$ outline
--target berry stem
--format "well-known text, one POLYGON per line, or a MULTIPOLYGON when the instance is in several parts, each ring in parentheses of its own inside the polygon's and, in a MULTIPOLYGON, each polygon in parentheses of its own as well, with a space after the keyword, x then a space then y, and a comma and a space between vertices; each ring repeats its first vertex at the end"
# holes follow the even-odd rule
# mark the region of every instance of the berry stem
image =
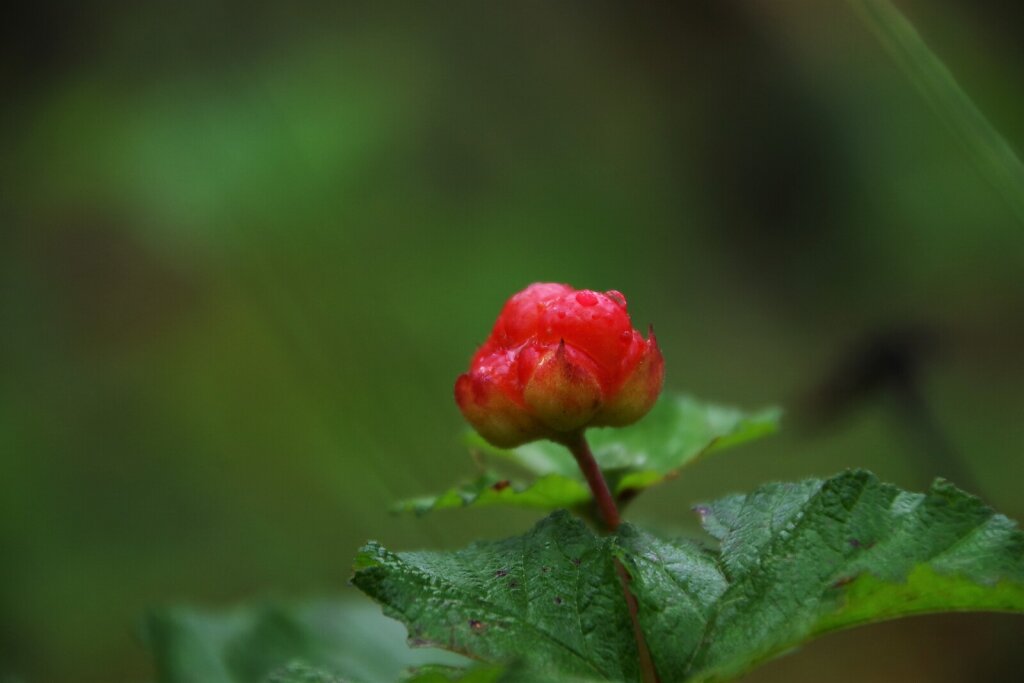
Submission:
POLYGON ((615 531, 620 523, 619 512, 614 499, 582 431, 580 431, 564 442, 576 460, 591 490, 605 526, 608 531, 615 531))

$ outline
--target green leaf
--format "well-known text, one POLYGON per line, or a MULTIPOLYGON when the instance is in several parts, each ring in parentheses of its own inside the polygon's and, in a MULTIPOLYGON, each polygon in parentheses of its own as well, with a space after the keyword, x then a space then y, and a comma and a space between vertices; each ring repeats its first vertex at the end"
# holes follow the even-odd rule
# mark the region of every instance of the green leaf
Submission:
POLYGON ((599 537, 563 512, 553 514, 523 537, 475 545, 458 552, 393 553, 371 543, 360 554, 353 582, 408 626, 412 642, 444 647, 493 663, 525 660, 534 667, 605 680, 637 680, 634 634, 613 564, 617 558, 628 571, 639 608, 638 618, 661 680, 726 680, 828 631, 915 614, 940 611, 989 610, 1024 613, 1024 536, 1014 523, 943 480, 923 494, 905 492, 858 470, 828 479, 764 486, 747 495, 736 495, 696 508, 719 548, 708 548, 689 540, 663 540, 627 524, 616 536, 599 537))
POLYGON ((636 676, 636 650, 628 614, 613 563, 613 539, 595 537, 582 523, 563 511, 549 516, 524 536, 501 541, 476 543, 461 551, 393 553, 372 542, 358 555, 353 583, 384 606, 385 613, 407 624, 411 643, 444 648, 486 661, 509 662, 526 658, 533 666, 603 680, 633 680, 636 676))
MULTIPOLYGON (((736 408, 704 403, 688 396, 664 395, 644 419, 633 425, 623 428, 599 428, 588 430, 587 437, 595 457, 602 470, 619 475, 617 493, 632 487, 646 487, 663 480, 703 455, 776 432, 782 412, 775 408, 749 413, 736 408)), ((536 441, 513 450, 494 449, 476 435, 473 444, 486 452, 504 457, 538 475, 555 474, 571 477, 580 477, 574 460, 563 447, 548 441, 536 441)))
POLYGON ((463 668, 443 666, 430 666, 418 668, 407 677, 402 679, 403 683, 594 683, 596 679, 568 676, 563 673, 554 673, 537 669, 524 662, 517 662, 509 666, 488 664, 478 664, 469 668, 463 668))
POLYGON ((720 551, 712 554, 687 542, 662 543, 635 529, 623 530, 621 541, 641 607, 640 618, 659 669, 693 680, 727 679, 825 632, 917 613, 959 610, 999 610, 1024 612, 1024 536, 1011 521, 944 481, 937 481, 927 494, 907 493, 864 472, 848 472, 827 480, 765 486, 749 494, 698 507, 706 529, 720 541, 720 551))
POLYGON ((502 675, 505 670, 503 666, 489 665, 479 665, 469 669, 436 665, 431 665, 424 667, 418 668, 402 679, 403 683, 496 683, 502 680, 502 675))
POLYGON ((339 681, 368 683, 395 680, 403 669, 433 661, 452 664, 464 662, 463 658, 439 651, 411 651, 405 644, 401 626, 381 616, 378 609, 368 602, 335 599, 294 603, 262 603, 221 612, 208 612, 186 607, 174 607, 153 611, 144 622, 144 637, 155 658, 157 680, 163 683, 333 683, 339 681))
POLYGON ((1024 222, 1024 167, 1012 147, 987 119, 961 87, 943 62, 927 45, 912 25, 889 0, 847 0, 890 54, 898 66, 939 116, 959 138, 981 172, 1007 202, 1018 218, 1024 222))
POLYGON ((492 471, 482 475, 475 480, 452 488, 439 495, 408 499, 395 504, 391 510, 395 512, 413 512, 419 515, 435 510, 475 505, 479 506, 501 504, 540 508, 548 510, 585 504, 591 499, 590 491, 582 481, 558 475, 546 475, 527 483, 507 479, 492 471))
MULTIPOLYGON (((587 434, 594 455, 620 500, 630 499, 636 493, 675 476, 680 469, 706 454, 774 433, 778 427, 780 411, 773 408, 751 413, 734 408, 702 403, 691 397, 664 395, 644 419, 630 427, 590 429, 587 434)), ((474 481, 453 488, 437 496, 427 496, 400 502, 392 509, 420 514, 439 509, 488 504, 505 504, 547 509, 583 507, 591 502, 591 495, 573 458, 564 447, 547 441, 532 442, 513 450, 496 449, 473 432, 467 439, 472 450, 492 458, 497 465, 511 465, 532 474, 534 478, 524 482, 495 471, 489 471, 474 481)))
POLYGON ((265 679, 266 683, 348 683, 350 682, 323 670, 315 668, 300 662, 293 662, 273 672, 265 679))

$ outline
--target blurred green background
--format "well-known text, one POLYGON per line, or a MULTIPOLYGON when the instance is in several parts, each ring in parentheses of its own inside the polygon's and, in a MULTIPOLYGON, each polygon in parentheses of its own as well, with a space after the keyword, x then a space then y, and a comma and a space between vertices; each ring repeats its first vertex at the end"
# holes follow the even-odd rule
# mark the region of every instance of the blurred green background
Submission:
MULTIPOLYGON (((29 682, 144 681, 153 677, 136 625, 146 607, 183 601, 217 607, 257 596, 344 594, 353 551, 369 537, 396 548, 449 547, 524 530, 537 514, 495 508, 416 519, 388 516, 391 500, 445 487, 469 471, 451 388, 508 295, 537 279, 626 292, 636 325, 654 322, 666 356, 668 388, 750 407, 779 402, 789 410, 784 434, 700 464, 637 502, 631 517, 698 532, 690 504, 767 480, 822 475, 857 465, 908 488, 952 471, 1001 511, 1024 518, 1024 225, 846 3, 703 1, 673 5, 574 2, 320 3, 273 6, 224 0, 154 5, 116 1, 18 9, 2 26, 0 200, 0 672, 29 682)), ((827 637, 751 676, 749 680, 1018 681, 1024 632, 1019 619, 989 615, 918 619, 827 637)), ((898 4, 1014 148, 1024 146, 1024 12, 1019 5, 915 0, 898 4)))

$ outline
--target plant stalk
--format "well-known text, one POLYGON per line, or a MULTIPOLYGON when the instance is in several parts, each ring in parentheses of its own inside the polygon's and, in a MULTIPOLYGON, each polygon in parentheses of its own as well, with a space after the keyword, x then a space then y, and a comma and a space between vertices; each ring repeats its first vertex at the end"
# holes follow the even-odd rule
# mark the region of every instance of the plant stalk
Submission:
POLYGON ((605 526, 608 531, 614 531, 620 526, 620 515, 614 499, 582 431, 564 442, 576 460, 591 490, 605 526))

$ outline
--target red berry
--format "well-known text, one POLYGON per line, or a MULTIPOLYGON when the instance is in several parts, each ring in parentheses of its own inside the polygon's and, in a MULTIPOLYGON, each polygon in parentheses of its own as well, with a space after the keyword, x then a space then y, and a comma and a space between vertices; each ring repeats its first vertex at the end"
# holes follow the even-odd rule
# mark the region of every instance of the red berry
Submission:
POLYGON ((455 385, 455 398, 465 417, 486 440, 498 447, 512 447, 541 438, 562 441, 590 426, 626 426, 648 413, 660 392, 663 378, 663 359, 652 331, 647 340, 631 326, 624 295, 616 291, 601 293, 560 284, 536 283, 508 299, 489 337, 473 357, 469 372, 460 376, 455 385))

